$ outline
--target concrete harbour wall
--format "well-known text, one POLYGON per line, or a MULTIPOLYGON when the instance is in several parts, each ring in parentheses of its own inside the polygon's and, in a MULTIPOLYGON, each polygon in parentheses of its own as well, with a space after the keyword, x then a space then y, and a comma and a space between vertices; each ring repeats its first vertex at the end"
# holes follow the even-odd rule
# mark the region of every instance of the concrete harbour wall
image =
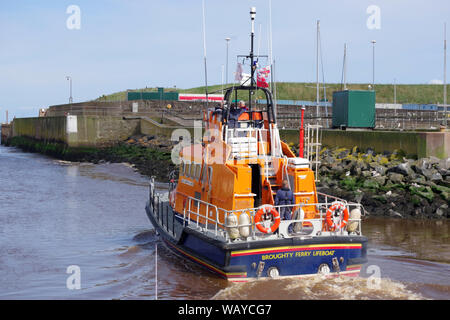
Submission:
MULTIPOLYGON (((371 147, 375 152, 380 153, 385 151, 402 150, 407 155, 415 156, 419 158, 433 156, 443 159, 450 158, 450 132, 414 132, 392 131, 364 130, 328 130, 322 130, 322 145, 329 147, 340 147, 351 148, 356 146, 364 150, 371 147)), ((281 130, 281 138, 291 143, 298 144, 299 140, 299 134, 298 130, 281 130)))
POLYGON ((59 117, 15 118, 12 124, 12 131, 10 137, 23 136, 43 141, 64 143, 71 147, 88 146, 104 146, 113 144, 125 139, 130 136, 140 132, 140 119, 132 119, 126 120, 120 117, 76 116, 61 116, 59 117))
MULTIPOLYGON (((104 116, 70 115, 65 116, 30 118, 17 118, 8 126, 2 125, 2 139, 9 135, 9 137, 24 136, 39 140, 64 143, 71 147, 86 146, 100 147, 114 144, 136 134, 164 136, 170 139, 173 131, 177 129, 187 129, 194 138, 194 131, 193 127, 169 126, 160 124, 156 121, 146 117, 134 117, 126 118, 114 116, 104 116)), ((342 147, 351 148, 356 146, 362 149, 372 148, 375 152, 380 153, 385 151, 402 150, 406 155, 415 156, 419 158, 433 156, 443 159, 450 158, 450 132, 414 132, 367 130, 334 130, 324 129, 322 133, 322 145, 329 147, 342 147)), ((293 129, 280 130, 281 139, 290 143, 298 144, 300 131, 293 129)))

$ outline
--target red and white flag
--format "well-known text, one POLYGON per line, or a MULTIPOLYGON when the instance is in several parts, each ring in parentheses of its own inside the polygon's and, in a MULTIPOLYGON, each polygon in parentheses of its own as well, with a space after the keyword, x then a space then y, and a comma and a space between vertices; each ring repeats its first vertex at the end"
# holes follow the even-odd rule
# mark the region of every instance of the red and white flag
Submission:
POLYGON ((267 81, 268 78, 270 73, 270 66, 268 66, 263 68, 262 68, 257 71, 257 87, 268 88, 269 86, 268 82, 267 81))

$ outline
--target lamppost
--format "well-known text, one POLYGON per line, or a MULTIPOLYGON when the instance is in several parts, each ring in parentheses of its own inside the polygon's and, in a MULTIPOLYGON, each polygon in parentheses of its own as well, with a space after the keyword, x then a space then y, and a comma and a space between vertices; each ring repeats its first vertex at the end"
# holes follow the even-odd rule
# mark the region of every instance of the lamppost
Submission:
POLYGON ((447 58, 447 48, 446 29, 446 23, 444 23, 444 89, 444 96, 443 100, 444 104, 444 110, 445 110, 444 114, 445 118, 444 123, 445 128, 447 129, 447 83, 447 58))
POLYGON ((70 76, 66 76, 66 80, 70 81, 69 82, 70 89, 69 104, 72 104, 73 103, 72 92, 72 77, 70 76))
POLYGON ((372 40, 371 42, 373 45, 373 73, 372 86, 372 90, 375 90, 375 48, 376 40, 372 40))
POLYGON ((225 37, 226 43, 226 78, 225 76, 226 80, 226 84, 228 84, 228 57, 229 47, 229 43, 231 39, 232 38, 227 37, 226 39, 225 37))

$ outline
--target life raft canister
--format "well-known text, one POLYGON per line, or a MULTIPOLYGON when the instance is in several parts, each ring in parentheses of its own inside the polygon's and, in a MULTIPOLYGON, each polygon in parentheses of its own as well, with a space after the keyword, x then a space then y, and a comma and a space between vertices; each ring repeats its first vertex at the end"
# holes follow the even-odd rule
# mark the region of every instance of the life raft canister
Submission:
POLYGON ((347 208, 344 203, 340 202, 334 202, 331 206, 327 211, 326 216, 326 220, 327 224, 331 231, 335 231, 337 228, 340 229, 344 228, 347 225, 349 217, 349 213, 347 208), (333 218, 336 210, 343 210, 343 215, 341 223, 337 225, 333 222, 333 218))
POLYGON ((258 230, 264 233, 271 234, 269 233, 274 233, 278 228, 280 224, 280 215, 276 209, 274 207, 270 206, 262 206, 257 212, 255 216, 255 223, 258 230), (268 214, 272 215, 274 222, 271 227, 266 227, 261 223, 259 222, 262 222, 262 216, 268 214))

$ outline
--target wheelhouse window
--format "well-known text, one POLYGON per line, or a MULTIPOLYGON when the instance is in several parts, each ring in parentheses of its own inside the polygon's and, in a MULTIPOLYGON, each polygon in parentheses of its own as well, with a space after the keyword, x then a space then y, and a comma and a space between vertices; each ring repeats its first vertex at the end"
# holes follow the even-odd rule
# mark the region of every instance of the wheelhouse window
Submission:
POLYGON ((185 177, 190 177, 190 170, 191 164, 187 162, 185 164, 184 171, 185 177))
POLYGON ((195 178, 197 181, 200 177, 201 169, 201 165, 199 164, 195 164, 195 178))
POLYGON ((179 168, 180 176, 184 176, 184 167, 185 165, 182 161, 179 166, 179 168))
POLYGON ((190 172, 189 177, 191 178, 195 178, 195 164, 193 163, 191 164, 190 165, 190 172))

